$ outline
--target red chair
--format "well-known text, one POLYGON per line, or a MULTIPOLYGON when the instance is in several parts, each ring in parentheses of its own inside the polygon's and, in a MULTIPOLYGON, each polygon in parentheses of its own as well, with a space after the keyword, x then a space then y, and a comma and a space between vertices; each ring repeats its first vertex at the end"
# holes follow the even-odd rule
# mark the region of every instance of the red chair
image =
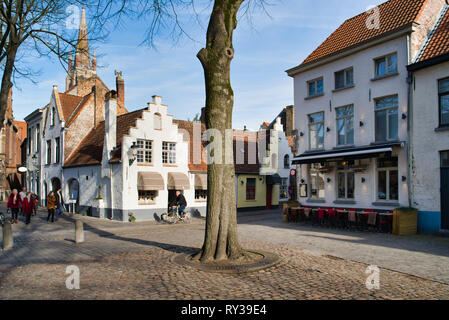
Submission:
POLYGON ((289 222, 297 222, 298 220, 298 212, 296 208, 290 208, 289 211, 289 222))
POLYGON ((317 218, 318 216, 319 223, 320 225, 324 225, 325 221, 325 210, 320 208, 318 211, 317 218))
POLYGON ((329 221, 331 227, 335 227, 336 226, 337 212, 335 209, 329 209, 327 212, 328 217, 329 221))

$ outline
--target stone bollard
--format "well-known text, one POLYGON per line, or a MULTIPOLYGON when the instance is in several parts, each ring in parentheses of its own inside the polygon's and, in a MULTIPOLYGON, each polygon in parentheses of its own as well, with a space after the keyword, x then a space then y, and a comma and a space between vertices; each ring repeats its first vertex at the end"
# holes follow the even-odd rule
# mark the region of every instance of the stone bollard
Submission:
POLYGON ((10 222, 5 222, 3 226, 3 230, 2 235, 3 233, 2 246, 3 250, 9 250, 13 248, 13 240, 12 227, 10 222))
POLYGON ((83 243, 84 241, 84 235, 83 222, 80 220, 76 220, 75 225, 75 243, 78 244, 83 243))

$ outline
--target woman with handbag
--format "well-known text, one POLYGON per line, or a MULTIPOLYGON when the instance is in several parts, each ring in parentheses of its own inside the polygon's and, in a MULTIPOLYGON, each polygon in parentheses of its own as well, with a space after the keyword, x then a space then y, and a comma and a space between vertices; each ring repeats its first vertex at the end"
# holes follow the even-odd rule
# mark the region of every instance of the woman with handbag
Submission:
POLYGON ((47 222, 50 221, 50 217, 51 218, 51 222, 54 222, 56 206, 56 198, 53 191, 51 191, 48 196, 47 199, 47 207, 48 213, 47 222))

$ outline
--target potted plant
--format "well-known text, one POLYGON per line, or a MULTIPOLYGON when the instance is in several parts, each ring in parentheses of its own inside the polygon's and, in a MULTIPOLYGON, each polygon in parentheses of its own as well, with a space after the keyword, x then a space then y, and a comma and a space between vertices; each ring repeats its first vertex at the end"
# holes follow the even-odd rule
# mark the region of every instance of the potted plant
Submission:
POLYGON ((129 222, 131 222, 131 223, 136 221, 136 219, 134 215, 132 214, 134 213, 129 213, 129 222))

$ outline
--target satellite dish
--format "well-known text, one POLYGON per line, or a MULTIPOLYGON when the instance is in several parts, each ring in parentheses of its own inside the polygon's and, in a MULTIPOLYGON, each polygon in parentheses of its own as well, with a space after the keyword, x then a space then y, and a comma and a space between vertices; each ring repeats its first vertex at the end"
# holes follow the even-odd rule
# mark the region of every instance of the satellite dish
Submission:
POLYGON ((24 173, 28 171, 29 170, 25 167, 19 167, 18 170, 20 173, 24 173))

